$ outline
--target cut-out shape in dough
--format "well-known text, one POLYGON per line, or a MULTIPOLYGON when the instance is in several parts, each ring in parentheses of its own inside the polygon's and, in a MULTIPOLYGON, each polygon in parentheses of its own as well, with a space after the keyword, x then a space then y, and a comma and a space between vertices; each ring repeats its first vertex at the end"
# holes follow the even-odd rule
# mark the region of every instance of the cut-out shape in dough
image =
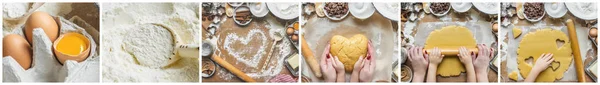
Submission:
POLYGON ((556 42, 557 47, 562 47, 564 45, 565 41, 563 40, 557 39, 556 42))
MULTIPOLYGON (((440 29, 437 29, 431 32, 427 39, 425 43, 424 49, 432 49, 435 47, 437 47, 441 49, 459 49, 459 47, 464 46, 467 48, 476 48, 476 41, 471 31, 465 27, 461 26, 456 26, 452 25, 454 26, 447 26, 440 29)), ((465 68, 459 59, 456 55, 445 55, 445 56, 442 61, 439 65, 437 70, 437 74, 441 76, 447 77, 450 76, 457 76, 461 73, 466 71, 465 68)))
POLYGON ((560 69, 560 62, 553 61, 550 66, 551 67, 553 71, 556 71, 559 67, 560 69))
POLYGON ((509 76, 509 79, 517 81, 518 79, 518 72, 516 71, 511 71, 513 72, 509 73, 508 78, 509 76))
POLYGON ((348 38, 338 35, 333 36, 330 41, 330 52, 333 56, 337 56, 340 62, 344 64, 345 71, 348 72, 352 72, 354 65, 359 58, 359 57, 363 57, 366 56, 367 50, 367 45, 368 41, 367 37, 361 34, 357 34, 348 39, 348 38))
MULTIPOLYGON (((525 35, 519 45, 519 49, 517 51, 518 56, 517 59, 518 68, 521 75, 528 75, 532 68, 536 64, 527 64, 525 60, 531 57, 534 63, 543 53, 553 53, 553 57, 555 60, 555 62, 560 62, 555 70, 551 69, 554 67, 549 67, 542 71, 536 79, 536 82, 552 82, 558 79, 560 79, 564 76, 564 72, 567 70, 571 63, 572 59, 572 52, 569 40, 567 36, 564 32, 558 30, 548 29, 543 29, 533 32, 529 33, 525 35), (565 45, 558 47, 556 42, 557 38, 559 40, 563 40, 565 45)), ((523 76, 524 79, 528 76, 523 76)))
POLYGON ((515 39, 519 37, 522 33, 522 30, 519 28, 513 28, 512 32, 513 30, 513 36, 515 39))

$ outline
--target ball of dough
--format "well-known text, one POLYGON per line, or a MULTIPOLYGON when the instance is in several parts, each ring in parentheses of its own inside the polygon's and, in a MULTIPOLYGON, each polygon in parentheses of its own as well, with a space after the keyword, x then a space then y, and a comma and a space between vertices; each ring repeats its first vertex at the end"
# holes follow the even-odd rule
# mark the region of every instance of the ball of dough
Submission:
POLYGON ((367 52, 367 45, 368 41, 367 37, 361 34, 357 34, 349 38, 348 38, 338 35, 333 36, 330 41, 330 52, 333 56, 337 56, 340 61, 344 64, 344 67, 346 72, 350 72, 353 70, 354 64, 358 61, 359 57, 363 57, 366 56, 367 52))

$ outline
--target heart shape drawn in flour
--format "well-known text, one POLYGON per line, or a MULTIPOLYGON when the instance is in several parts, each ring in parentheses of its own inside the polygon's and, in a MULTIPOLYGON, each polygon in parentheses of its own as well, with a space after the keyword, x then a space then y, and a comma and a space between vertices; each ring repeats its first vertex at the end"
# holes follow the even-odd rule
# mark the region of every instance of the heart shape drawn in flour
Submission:
POLYGON ((250 67, 256 67, 264 54, 265 54, 265 49, 267 45, 267 38, 263 32, 257 29, 254 29, 250 30, 246 36, 247 37, 241 37, 239 36, 235 33, 229 33, 225 39, 224 42, 224 47, 229 54, 233 56, 236 60, 245 64, 250 67), (231 47, 235 44, 243 44, 243 46, 237 47, 238 48, 231 47), (255 44, 260 44, 258 48, 253 47, 251 46, 255 44), (254 39, 260 39, 257 41, 250 41, 254 39), (246 55, 250 55, 252 56, 244 56, 246 55), (256 53, 254 54, 252 55, 252 53, 256 53))
POLYGON ((355 62, 358 61, 359 57, 363 57, 366 56, 367 52, 367 45, 368 41, 367 37, 361 34, 357 34, 348 39, 348 38, 338 35, 333 36, 330 41, 330 52, 333 56, 337 56, 340 62, 344 64, 345 71, 350 73, 353 69, 355 62))

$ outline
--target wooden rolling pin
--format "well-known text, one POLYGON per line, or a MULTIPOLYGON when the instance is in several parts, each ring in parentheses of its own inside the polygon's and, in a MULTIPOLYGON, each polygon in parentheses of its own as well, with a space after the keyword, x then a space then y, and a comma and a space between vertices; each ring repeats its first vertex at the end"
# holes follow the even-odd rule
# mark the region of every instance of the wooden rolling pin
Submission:
POLYGON ((585 82, 585 79, 584 68, 580 52, 579 44, 578 39, 576 33, 576 29, 574 23, 571 19, 567 19, 569 20, 566 20, 566 24, 568 29, 569 37, 571 42, 572 52, 573 50, 574 59, 577 75, 578 81, 581 82, 585 82))
MULTIPOLYGON (((459 48, 439 48, 441 52, 442 55, 449 56, 457 56, 455 55, 459 54, 459 48)), ((478 48, 467 48, 467 50, 472 51, 476 54, 478 53, 478 48)), ((425 52, 423 53, 432 52, 433 52, 433 48, 429 48, 431 49, 424 49, 425 52)))
POLYGON ((301 49, 303 56, 304 60, 307 62, 308 66, 309 66, 316 77, 321 77, 322 75, 320 70, 321 70, 319 66, 319 64, 316 59, 315 59, 313 54, 311 50, 308 45, 303 36, 301 36, 299 37, 303 40, 301 40, 301 49))
POLYGON ((256 81, 243 72, 238 69, 229 63, 218 56, 216 55, 212 55, 211 57, 213 61, 220 65, 222 67, 226 69, 233 74, 236 75, 236 76, 244 81, 249 82, 256 82, 256 81))

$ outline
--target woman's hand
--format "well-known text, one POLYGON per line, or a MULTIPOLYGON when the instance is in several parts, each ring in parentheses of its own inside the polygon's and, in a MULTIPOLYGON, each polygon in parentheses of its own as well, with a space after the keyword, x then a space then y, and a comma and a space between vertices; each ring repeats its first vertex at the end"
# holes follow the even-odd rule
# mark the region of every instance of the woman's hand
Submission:
POLYGON ((488 71, 489 63, 491 60, 492 57, 493 59, 494 52, 493 48, 488 47, 484 44, 480 44, 477 46, 479 51, 477 55, 478 56, 472 56, 474 60, 473 61, 473 67, 474 67, 478 82, 488 82, 488 71))
POLYGON ((321 71, 323 75, 323 77, 325 82, 335 82, 336 80, 336 71, 334 67, 333 66, 333 62, 329 53, 330 49, 329 43, 325 48, 322 54, 320 61, 320 65, 321 71))
POLYGON ((359 81, 362 82, 370 82, 372 81, 375 68, 376 64, 375 63, 375 56, 373 56, 373 51, 374 51, 370 41, 368 43, 367 56, 363 61, 361 67, 362 65, 359 75, 359 81))
POLYGON ((412 47, 409 49, 408 58, 410 60, 412 69, 414 70, 414 76, 412 82, 423 82, 424 80, 428 65, 428 61, 427 56, 424 56, 423 51, 423 47, 417 46, 413 47, 412 47))

